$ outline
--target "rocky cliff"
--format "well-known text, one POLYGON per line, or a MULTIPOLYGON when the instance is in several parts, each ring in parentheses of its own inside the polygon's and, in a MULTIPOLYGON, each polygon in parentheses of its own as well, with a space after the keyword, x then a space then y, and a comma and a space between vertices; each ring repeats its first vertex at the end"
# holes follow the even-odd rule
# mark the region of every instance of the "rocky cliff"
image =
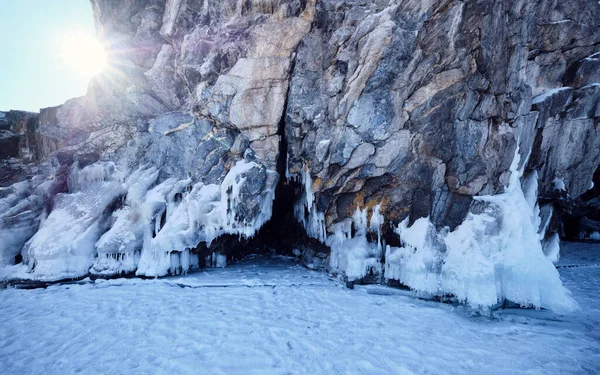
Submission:
POLYGON ((214 2, 203 0, 91 0, 98 32, 110 54, 110 68, 90 82, 87 95, 36 115, 10 112, 0 118, 3 166, 1 170, 0 256, 10 271, 8 276, 43 280, 127 273, 152 276, 183 272, 196 267, 222 265, 245 249, 275 240, 279 251, 294 251, 308 265, 344 275, 349 282, 395 281, 426 294, 451 295, 474 306, 491 306, 506 299, 527 306, 559 308, 573 307, 551 262, 558 254, 558 236, 586 239, 600 237, 598 193, 600 154, 600 5, 594 0, 579 0, 570 4, 546 0, 506 1, 457 1, 229 0, 214 2))

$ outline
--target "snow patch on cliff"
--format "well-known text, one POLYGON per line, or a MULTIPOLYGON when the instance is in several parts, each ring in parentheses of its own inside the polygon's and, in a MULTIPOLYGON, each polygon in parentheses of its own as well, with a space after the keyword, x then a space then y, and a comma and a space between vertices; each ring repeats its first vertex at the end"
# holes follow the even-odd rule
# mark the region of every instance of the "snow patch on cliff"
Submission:
POLYGON ((548 90, 540 95, 536 96, 532 99, 532 104, 538 104, 543 102, 549 98, 565 90, 570 90, 573 88, 569 87, 558 87, 560 88, 556 88, 548 90))

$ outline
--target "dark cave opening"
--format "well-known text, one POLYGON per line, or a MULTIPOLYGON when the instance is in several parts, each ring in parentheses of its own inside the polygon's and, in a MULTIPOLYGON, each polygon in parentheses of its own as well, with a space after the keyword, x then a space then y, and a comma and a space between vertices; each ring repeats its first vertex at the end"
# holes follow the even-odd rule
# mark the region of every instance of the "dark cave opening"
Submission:
POLYGON ((592 180, 593 186, 592 188, 591 188, 582 195, 581 195, 580 199, 584 202, 588 202, 599 197, 600 197, 600 167, 599 165, 594 173, 592 180))
POLYGON ((560 201, 558 205, 558 212, 560 217, 561 233, 562 239, 570 241, 587 241, 591 240, 590 235, 595 232, 600 232, 600 165, 596 170, 592 178, 593 186, 572 203, 560 201))
MULTIPOLYGON (((301 199, 304 189, 301 182, 295 179, 286 179, 287 165, 288 145, 285 131, 289 92, 287 93, 276 135, 280 136, 279 143, 279 154, 276 167, 279 177, 275 190, 271 217, 258 231, 252 238, 243 238, 233 235, 225 235, 218 238, 209 246, 203 243, 199 244, 193 251, 203 257, 211 257, 215 251, 225 254, 228 262, 235 262, 251 254, 270 254, 294 256, 317 253, 328 254, 331 250, 319 241, 308 236, 305 230, 294 216, 294 204, 301 199)), ((291 61, 290 72, 294 72, 295 60, 291 61)))
MULTIPOLYGON (((330 249, 319 241, 308 236, 305 230, 294 216, 294 205, 302 196, 305 192, 302 183, 295 179, 287 179, 288 157, 288 144, 286 136, 286 118, 288 110, 288 99, 290 95, 291 84, 286 95, 282 114, 278 125, 279 147, 276 169, 279 175, 279 179, 275 191, 271 218, 256 234, 253 238, 248 241, 249 250, 270 252, 282 255, 294 255, 303 254, 307 251, 329 253, 330 249)), ((295 59, 292 59, 289 72, 293 72, 295 68, 295 59)))
POLYGON ((286 255, 299 255, 298 251, 303 254, 308 250, 329 253, 329 248, 317 240, 308 236, 305 230, 302 226, 296 219, 294 215, 294 205, 304 193, 302 184, 294 180, 287 181, 284 174, 280 174, 280 179, 275 192, 275 197, 273 205, 272 217, 258 232, 254 238, 250 241, 256 247, 263 247, 272 251, 277 254, 286 255))
MULTIPOLYGON (((302 226, 294 216, 294 206, 304 193, 302 184, 298 181, 294 179, 286 179, 287 171, 288 144, 285 132, 286 115, 288 106, 287 99, 290 95, 287 95, 283 113, 279 123, 277 135, 280 137, 279 144, 279 155, 276 168, 279 175, 279 179, 275 190, 275 194, 272 209, 272 217, 259 231, 254 238, 255 246, 262 246, 273 250, 276 254, 288 255, 292 255, 295 249, 304 244, 309 244, 315 241, 308 236, 302 226)), ((293 61, 290 71, 294 69, 293 61)))

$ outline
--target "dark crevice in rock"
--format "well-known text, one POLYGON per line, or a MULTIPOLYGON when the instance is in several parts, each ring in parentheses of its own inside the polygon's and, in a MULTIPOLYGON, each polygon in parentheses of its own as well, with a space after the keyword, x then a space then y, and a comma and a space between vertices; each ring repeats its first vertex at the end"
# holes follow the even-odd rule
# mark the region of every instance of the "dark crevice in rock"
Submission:
POLYGON ((198 255, 200 260, 200 267, 209 267, 213 262, 212 258, 214 253, 219 253, 226 256, 228 264, 229 263, 235 262, 250 254, 261 254, 269 252, 264 246, 259 246, 256 242, 256 237, 249 239, 234 235, 225 234, 221 236, 213 241, 208 245, 204 242, 202 242, 192 249, 190 249, 191 253, 198 255))
MULTIPOLYGON (((302 253, 309 250, 328 253, 330 249, 317 240, 309 237, 304 229, 294 216, 294 205, 305 193, 300 182, 286 178, 287 166, 288 142, 285 132, 286 116, 288 109, 288 99, 290 95, 291 84, 286 97, 282 115, 279 122, 277 135, 280 137, 279 154, 276 167, 279 174, 279 179, 276 187, 271 218, 256 235, 253 241, 256 245, 274 249, 276 253, 288 255, 298 254, 297 249, 302 253)), ((294 71, 295 65, 295 59, 293 59, 290 68, 290 73, 294 71)))
POLYGON ((595 185, 574 201, 560 200, 557 203, 558 208, 557 212, 560 219, 561 236, 564 240, 573 241, 598 241, 590 236, 595 232, 600 233, 600 165, 594 173, 592 182, 595 185))
MULTIPOLYGON (((600 167, 599 165, 593 176, 592 183, 593 181, 594 186, 583 194, 580 198, 583 202, 587 202, 597 198, 600 197, 600 167)), ((600 215, 600 213, 597 214, 600 215)))
MULTIPOLYGON (((279 149, 279 154, 276 167, 279 177, 274 196, 271 219, 251 238, 244 238, 233 235, 225 235, 218 238, 208 246, 203 242, 190 251, 199 255, 201 266, 205 257, 211 257, 214 252, 218 252, 226 256, 228 263, 236 262, 251 254, 303 255, 304 258, 310 252, 310 257, 316 253, 328 254, 331 250, 319 241, 308 236, 304 229, 294 216, 294 205, 305 193, 301 182, 294 180, 286 180, 288 143, 285 131, 286 116, 288 105, 289 87, 283 112, 279 122, 277 134, 280 138, 279 149)), ((290 72, 294 70, 294 60, 291 61, 290 72)))

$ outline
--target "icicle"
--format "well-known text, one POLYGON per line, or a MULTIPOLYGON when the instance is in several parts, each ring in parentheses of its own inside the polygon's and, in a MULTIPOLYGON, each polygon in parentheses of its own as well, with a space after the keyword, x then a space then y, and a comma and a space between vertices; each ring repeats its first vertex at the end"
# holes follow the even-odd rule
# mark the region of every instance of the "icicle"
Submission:
POLYGON ((163 214, 165 211, 163 210, 159 212, 154 219, 154 233, 155 235, 158 234, 161 229, 162 225, 162 218, 163 214))
POLYGON ((360 279, 372 273, 374 275, 380 275, 382 270, 381 260, 382 252, 382 247, 380 233, 380 227, 383 222, 383 216, 380 212, 380 204, 372 208, 371 223, 367 226, 367 208, 361 210, 358 206, 352 218, 344 220, 332 226, 333 234, 327 238, 326 244, 331 247, 330 265, 333 269, 344 273, 350 281, 360 279), (378 243, 369 243, 367 239, 367 230, 370 228, 378 232, 378 243), (352 228, 354 228, 354 236, 352 236, 352 228))
POLYGON ((541 207, 538 211, 539 219, 540 217, 538 231, 540 241, 542 241, 545 237, 553 215, 553 209, 552 205, 548 204, 541 207))
POLYGON ((370 229, 377 232, 378 236, 378 243, 380 247, 382 246, 381 235, 381 228, 384 222, 384 218, 382 214, 381 213, 381 204, 377 204, 379 205, 374 206, 372 210, 372 214, 371 219, 369 225, 370 229))
POLYGON ((180 262, 183 274, 187 274, 190 268, 190 262, 189 249, 186 248, 180 255, 180 262))
POLYGON ((310 173, 307 168, 304 168, 301 175, 304 186, 304 194, 302 198, 294 204, 294 215, 296 219, 305 229, 307 234, 311 237, 317 239, 322 242, 325 242, 326 238, 326 230, 324 213, 318 212, 312 188, 312 180, 310 176, 310 173))

